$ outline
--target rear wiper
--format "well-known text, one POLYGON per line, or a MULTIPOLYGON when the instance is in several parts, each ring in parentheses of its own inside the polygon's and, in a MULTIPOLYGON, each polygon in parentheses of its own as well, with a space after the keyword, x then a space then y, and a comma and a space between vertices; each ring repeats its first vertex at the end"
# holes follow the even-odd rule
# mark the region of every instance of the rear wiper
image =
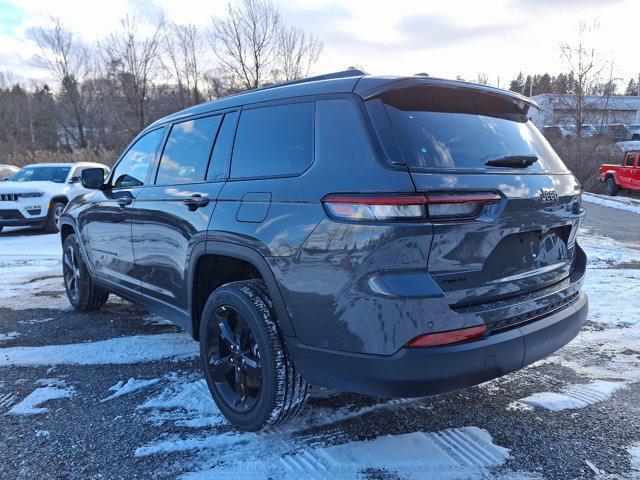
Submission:
POLYGON ((537 161, 538 161, 538 157, 534 155, 509 155, 488 160, 485 165, 489 166, 498 167, 526 168, 530 166, 537 161))

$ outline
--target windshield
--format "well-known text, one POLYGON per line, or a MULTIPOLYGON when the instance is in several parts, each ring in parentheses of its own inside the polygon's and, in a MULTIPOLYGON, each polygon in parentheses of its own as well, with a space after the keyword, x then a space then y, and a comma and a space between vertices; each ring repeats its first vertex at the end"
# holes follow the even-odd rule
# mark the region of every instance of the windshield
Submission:
POLYGON ((532 123, 524 118, 508 118, 478 114, 420 111, 406 111, 387 105, 386 108, 402 148, 406 161, 410 166, 439 169, 496 169, 486 165, 486 161, 513 156, 538 157, 537 161, 529 166, 525 171, 543 171, 564 172, 568 170, 543 136, 532 123))
POLYGON ((41 167, 26 167, 22 169, 13 176, 10 180, 17 182, 40 181, 51 181, 57 183, 64 183, 70 170, 70 167, 52 166, 45 167, 39 166, 41 167))

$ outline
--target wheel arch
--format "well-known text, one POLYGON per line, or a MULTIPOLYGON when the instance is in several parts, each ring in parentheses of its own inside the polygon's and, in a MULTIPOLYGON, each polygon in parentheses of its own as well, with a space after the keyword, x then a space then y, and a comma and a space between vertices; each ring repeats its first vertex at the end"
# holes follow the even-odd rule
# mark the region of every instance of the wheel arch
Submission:
POLYGON ((190 299, 190 307, 192 326, 192 337, 197 340, 199 336, 200 317, 202 310, 197 298, 199 265, 206 257, 219 257, 244 262, 254 268, 264 282, 273 304, 279 326, 284 336, 296 336, 277 282, 269 265, 262 255, 252 248, 233 243, 216 241, 207 241, 206 244, 200 244, 192 254, 189 269, 190 274, 188 288, 190 299))
POLYGON ((65 205, 69 204, 69 200, 67 196, 63 195, 55 195, 49 200, 50 205, 56 202, 59 202, 64 204, 65 205))

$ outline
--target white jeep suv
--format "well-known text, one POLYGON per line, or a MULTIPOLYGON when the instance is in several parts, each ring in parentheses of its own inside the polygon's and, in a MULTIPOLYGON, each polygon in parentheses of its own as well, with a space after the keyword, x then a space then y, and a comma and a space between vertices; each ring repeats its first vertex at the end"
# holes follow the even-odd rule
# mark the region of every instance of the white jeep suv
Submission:
POLYGON ((81 162, 77 163, 46 163, 29 165, 23 168, 6 181, 0 182, 0 232, 4 226, 30 226, 34 228, 44 228, 47 232, 54 233, 58 231, 60 217, 67 203, 74 198, 89 191, 83 187, 80 181, 80 175, 83 169, 99 167, 108 172, 108 167, 98 163, 81 162))

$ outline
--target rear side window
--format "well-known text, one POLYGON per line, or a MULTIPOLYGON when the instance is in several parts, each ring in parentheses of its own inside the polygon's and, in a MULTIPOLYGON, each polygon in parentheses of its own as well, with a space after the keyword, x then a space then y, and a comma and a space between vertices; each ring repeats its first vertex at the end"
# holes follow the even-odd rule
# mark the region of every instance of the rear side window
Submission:
POLYGON ((313 116, 314 106, 312 102, 256 108, 242 111, 239 122, 235 140, 231 170, 231 178, 283 176, 289 176, 303 173, 313 163, 313 116))
POLYGON ((173 125, 165 146, 160 162, 156 179, 156 185, 167 185, 191 183, 204 181, 212 146, 221 121, 221 115, 216 115, 177 123, 173 125))
POLYGON ((164 134, 164 128, 160 128, 146 134, 136 141, 134 145, 127 151, 115 168, 112 178, 111 185, 115 188, 130 188, 144 185, 151 164, 153 160, 159 144, 164 134))
POLYGON ((471 169, 494 170, 499 168, 487 166, 486 161, 513 156, 536 156, 538 160, 522 172, 541 171, 566 172, 566 168, 544 137, 529 120, 506 101, 476 93, 468 93, 456 90, 422 88, 412 92, 412 97, 400 94, 389 98, 383 98, 388 114, 401 146, 405 160, 409 166, 433 169, 471 169))

